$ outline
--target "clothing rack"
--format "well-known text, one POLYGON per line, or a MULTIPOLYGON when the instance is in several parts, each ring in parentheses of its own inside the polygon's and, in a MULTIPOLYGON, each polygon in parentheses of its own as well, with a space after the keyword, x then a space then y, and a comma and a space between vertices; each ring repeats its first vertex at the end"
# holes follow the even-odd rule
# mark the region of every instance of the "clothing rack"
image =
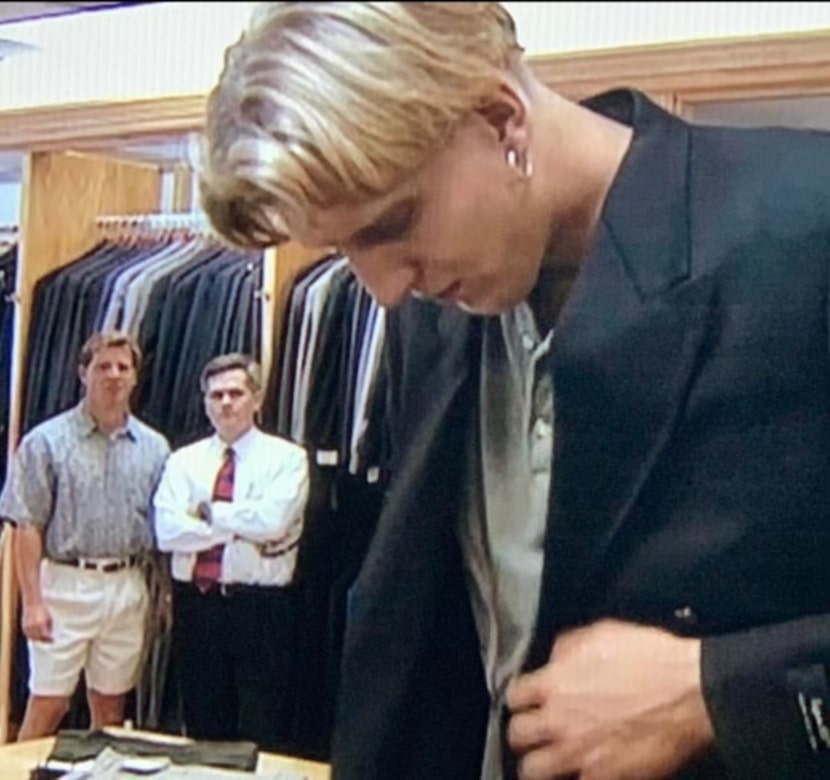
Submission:
MULTIPOLYGON (((191 240, 200 239, 222 243, 222 239, 213 229, 204 212, 175 213, 171 212, 123 215, 100 215, 95 222, 105 238, 112 240, 140 240, 144 239, 153 241, 166 240, 191 240)), ((269 299, 269 292, 264 289, 257 289, 254 294, 255 298, 269 299)))
POLYGON ((310 462, 310 492, 298 557, 296 579, 300 602, 297 657, 302 659, 294 679, 294 719, 291 747, 298 755, 324 762, 330 758, 336 695, 347 614, 348 595, 373 534, 386 486, 387 464, 383 424, 386 406, 386 365, 381 358, 385 335, 385 313, 356 279, 345 256, 326 252, 293 275, 281 316, 279 359, 273 362, 264 404, 264 427, 306 447, 310 462))
MULTIPOLYGON (((120 215, 99 215, 96 219, 96 224, 103 238, 107 241, 139 245, 147 243, 184 242, 193 242, 226 245, 213 229, 204 212, 161 212, 120 215)), ((252 291, 253 300, 258 303, 267 303, 269 296, 268 292, 262 284, 252 291)), ((259 322, 252 321, 252 327, 258 331, 252 335, 252 341, 257 341, 259 322)), ((252 261, 247 264, 248 273, 254 273, 256 264, 252 261)), ((254 356, 261 360, 261 355, 254 356)))
POLYGON ((17 244, 19 239, 19 228, 15 225, 0 225, 0 253, 1 253, 17 244))
POLYGON ((22 378, 21 428, 24 433, 39 422, 77 403, 80 391, 72 362, 83 341, 95 330, 125 330, 138 340, 145 358, 134 400, 136 409, 173 441, 198 435, 206 424, 196 382, 202 363, 222 351, 247 351, 259 357, 261 345, 263 254, 239 251, 213 239, 204 216, 197 214, 141 213, 126 215, 104 215, 91 217, 102 233, 96 245, 39 279, 32 295, 32 325, 27 336, 27 369, 22 378), (41 381, 48 371, 50 382, 41 381))
MULTIPOLYGON (((32 291, 31 322, 24 345, 28 358, 21 376, 20 428, 24 434, 38 423, 76 404, 80 397, 75 360, 82 344, 94 330, 123 329, 135 337, 144 356, 131 406, 138 417, 164 434, 175 448, 210 432, 197 382, 200 370, 207 360, 222 352, 243 351, 258 357, 261 350, 262 295, 264 262, 262 253, 236 250, 214 240, 204 217, 195 213, 141 213, 126 215, 90 215, 85 224, 99 230, 98 243, 39 277, 32 291)), ((163 639, 152 645, 148 676, 137 689, 135 720, 139 726, 153 728, 176 715, 165 708, 166 648, 163 639)), ((27 661, 24 644, 18 637, 9 689, 12 718, 21 718, 26 696, 27 661)), ((83 706, 79 701, 70 714, 70 722, 81 728, 85 724, 83 706)))
MULTIPOLYGON (((9 435, 9 401, 13 321, 15 305, 17 301, 16 293, 18 228, 11 225, 0 225, 0 383, 0 472, 0 477, 5 481, 9 435)), ((11 659, 14 653, 12 622, 17 610, 14 571, 11 557, 12 543, 10 527, 0 521, 0 657, 4 662, 0 669, 0 691, 8 691, 12 672, 6 659, 11 659)), ((0 737, 6 734, 5 722, 0 722, 0 737)), ((5 708, 0 703, 0 712, 5 708)))
POLYGON ((219 237, 212 228, 206 216, 198 212, 186 213, 152 213, 121 215, 102 215, 96 218, 96 226, 106 238, 113 240, 137 240, 146 239, 155 241, 168 239, 185 240, 198 238, 219 241, 219 237))
POLYGON ((5 244, 0 233, 0 480, 5 478, 9 428, 8 424, 10 400, 11 355, 12 351, 15 313, 19 300, 16 291, 18 276, 18 247, 15 241, 5 244))

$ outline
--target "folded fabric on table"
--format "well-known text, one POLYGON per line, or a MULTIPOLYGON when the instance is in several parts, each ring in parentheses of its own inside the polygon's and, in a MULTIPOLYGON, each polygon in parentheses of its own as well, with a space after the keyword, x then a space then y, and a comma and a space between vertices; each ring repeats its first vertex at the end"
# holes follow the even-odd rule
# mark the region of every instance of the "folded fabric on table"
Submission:
POLYGON ((198 765, 251 772, 256 770, 258 751, 256 743, 245 741, 205 741, 173 742, 163 741, 163 737, 156 739, 116 735, 103 731, 63 730, 58 733, 47 763, 53 761, 75 763, 94 758, 108 747, 121 754, 133 756, 167 756, 173 764, 194 766, 198 765))

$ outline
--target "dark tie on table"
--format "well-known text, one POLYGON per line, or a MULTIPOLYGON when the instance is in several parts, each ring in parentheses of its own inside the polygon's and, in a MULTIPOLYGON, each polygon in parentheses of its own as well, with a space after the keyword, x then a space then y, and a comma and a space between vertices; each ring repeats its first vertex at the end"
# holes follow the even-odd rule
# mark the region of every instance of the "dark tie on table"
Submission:
MULTIPOLYGON (((221 575, 224 545, 220 544, 198 553, 194 569, 193 576, 194 582, 202 593, 207 592, 219 582, 221 575)), ((226 448, 224 455, 224 460, 218 471, 214 485, 212 497, 212 501, 232 501, 234 485, 234 452, 232 448, 226 448)))

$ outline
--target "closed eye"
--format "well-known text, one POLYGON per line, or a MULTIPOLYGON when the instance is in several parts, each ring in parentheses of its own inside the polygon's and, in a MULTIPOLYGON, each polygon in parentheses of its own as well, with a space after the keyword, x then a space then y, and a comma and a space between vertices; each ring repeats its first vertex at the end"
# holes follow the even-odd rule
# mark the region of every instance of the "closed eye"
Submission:
POLYGON ((414 223, 418 204, 416 198, 408 197, 393 205, 384 212, 371 224, 359 230, 351 237, 347 243, 358 248, 365 248, 387 244, 402 240, 407 237, 414 223))

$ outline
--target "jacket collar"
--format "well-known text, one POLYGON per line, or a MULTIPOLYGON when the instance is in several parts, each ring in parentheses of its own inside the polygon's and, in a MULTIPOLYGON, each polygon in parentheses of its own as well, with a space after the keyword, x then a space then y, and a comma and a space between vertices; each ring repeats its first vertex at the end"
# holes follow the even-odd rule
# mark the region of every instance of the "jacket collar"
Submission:
POLYGON ((528 661, 540 664, 547 656, 558 626, 577 620, 613 539, 622 528, 652 470, 672 436, 704 340, 713 293, 713 283, 707 276, 690 280, 689 186, 688 161, 690 128, 637 93, 618 90, 590 102, 597 109, 634 127, 632 143, 606 199, 596 236, 558 320, 553 346, 556 428, 550 516, 542 588, 535 639, 528 661))
POLYGON ((633 90, 613 90, 583 101, 584 107, 632 127, 632 142, 606 198, 600 221, 609 229, 628 276, 644 298, 660 293, 687 276, 689 272, 690 250, 688 164, 690 153, 690 128, 687 123, 661 108, 643 94, 633 90), (654 176, 643 176, 643 169, 653 167, 654 176))

